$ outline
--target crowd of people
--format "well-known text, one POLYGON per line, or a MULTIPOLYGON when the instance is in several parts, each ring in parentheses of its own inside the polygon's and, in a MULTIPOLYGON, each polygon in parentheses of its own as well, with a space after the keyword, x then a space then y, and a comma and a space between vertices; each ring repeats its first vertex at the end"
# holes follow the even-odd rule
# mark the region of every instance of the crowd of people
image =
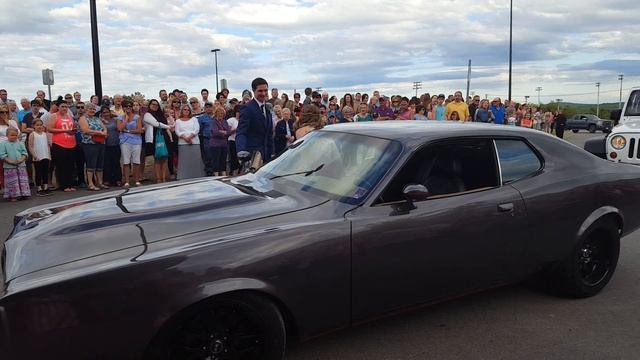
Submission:
POLYGON ((241 163, 259 152, 264 162, 278 156, 288 145, 312 131, 336 123, 398 120, 479 122, 528 127, 562 136, 565 119, 561 113, 542 112, 539 107, 507 101, 482 99, 477 95, 465 100, 460 90, 449 96, 424 94, 420 97, 386 96, 379 92, 344 94, 340 97, 306 88, 304 94, 294 93, 292 98, 275 88, 269 90, 267 81, 259 77, 252 82, 252 89, 243 91, 240 98, 230 98, 227 88, 211 97, 207 89, 202 89, 199 97, 192 97, 178 89, 172 91, 160 90, 157 99, 147 99, 142 95, 125 96, 118 94, 99 98, 93 94, 86 103, 79 92, 58 97, 55 101, 46 100, 44 91, 38 90, 34 99, 22 98, 19 105, 8 97, 7 89, 0 89, 0 160, 3 170, 0 174, 0 188, 8 201, 30 198, 32 186, 37 196, 51 195, 54 189, 71 193, 80 187, 93 191, 118 187, 141 186, 145 180, 154 180, 158 183, 204 176, 221 176, 238 174, 241 163))

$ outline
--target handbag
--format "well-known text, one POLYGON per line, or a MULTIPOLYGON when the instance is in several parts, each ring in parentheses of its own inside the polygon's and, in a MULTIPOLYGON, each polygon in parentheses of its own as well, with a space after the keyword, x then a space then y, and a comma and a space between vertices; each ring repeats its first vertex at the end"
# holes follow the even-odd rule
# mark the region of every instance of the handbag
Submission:
POLYGON ((155 148, 154 156, 156 159, 161 158, 167 158, 169 155, 168 150, 163 133, 162 129, 158 128, 156 131, 155 148))
POLYGON ((101 135, 92 135, 91 138, 92 142, 96 144, 104 144, 106 140, 106 137, 101 135))

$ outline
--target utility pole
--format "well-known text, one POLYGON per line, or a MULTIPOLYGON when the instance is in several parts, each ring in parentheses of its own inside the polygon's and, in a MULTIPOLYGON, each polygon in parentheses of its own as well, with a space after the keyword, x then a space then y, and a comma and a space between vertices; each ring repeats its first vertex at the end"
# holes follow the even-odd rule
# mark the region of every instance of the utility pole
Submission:
POLYGON ((510 0, 510 25, 509 32, 510 30, 509 41, 509 69, 508 92, 508 98, 509 102, 511 102, 512 90, 512 48, 513 26, 513 0, 510 0))
POLYGON ((622 109, 622 91, 623 81, 624 75, 622 74, 621 73, 618 77, 618 78, 620 81, 620 94, 619 105, 619 109, 622 109))
POLYGON ((597 92, 597 105, 596 116, 600 117, 599 116, 599 101, 600 87, 601 83, 600 82, 596 82, 597 92))
POLYGON ((413 88, 415 91, 416 97, 418 97, 418 90, 422 88, 422 83, 418 81, 419 82, 415 82, 414 80, 413 84, 413 88))
POLYGON ((536 90, 538 94, 538 104, 539 106, 541 105, 540 94, 541 90, 542 92, 542 87, 537 87, 536 90))
POLYGON ((218 48, 215 49, 212 49, 211 52, 213 52, 215 57, 215 67, 216 85, 216 96, 219 92, 218 72, 217 53, 221 50, 218 48))
MULTIPOLYGON (((97 17, 96 0, 90 0, 90 13, 91 31, 92 41, 93 63, 94 82, 95 94, 98 98, 101 103, 102 100, 102 94, 101 71, 100 64, 99 45, 98 34, 97 17)), ((50 99, 52 97, 49 95, 50 99)))
POLYGON ((564 101, 562 100, 564 99, 556 99, 557 105, 557 111, 559 111, 560 102, 564 101))
POLYGON ((470 89, 471 71, 471 59, 469 59, 468 63, 468 67, 467 84, 466 95, 465 102, 468 102, 470 89))

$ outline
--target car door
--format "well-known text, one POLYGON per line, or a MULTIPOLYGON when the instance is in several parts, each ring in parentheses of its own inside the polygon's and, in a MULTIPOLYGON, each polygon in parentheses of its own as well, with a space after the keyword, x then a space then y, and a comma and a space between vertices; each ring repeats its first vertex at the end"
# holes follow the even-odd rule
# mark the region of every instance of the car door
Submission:
POLYGON ((352 316, 355 321, 404 307, 439 299, 508 282, 517 277, 518 264, 522 257, 527 236, 524 205, 520 193, 510 186, 501 186, 493 141, 489 139, 461 139, 427 146, 415 152, 388 184, 374 204, 356 209, 347 215, 352 224, 352 316), (417 183, 430 186, 434 195, 423 201, 409 203, 401 199, 401 190, 405 185, 417 183), (447 159, 458 164, 447 171, 438 170, 447 159))

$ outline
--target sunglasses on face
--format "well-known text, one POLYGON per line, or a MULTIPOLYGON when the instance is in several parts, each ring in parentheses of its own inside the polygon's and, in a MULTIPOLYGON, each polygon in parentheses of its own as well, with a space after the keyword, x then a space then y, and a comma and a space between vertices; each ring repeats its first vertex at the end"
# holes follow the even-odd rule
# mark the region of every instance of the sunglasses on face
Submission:
POLYGON ((77 109, 85 109, 85 107, 83 106, 77 106, 77 109))

